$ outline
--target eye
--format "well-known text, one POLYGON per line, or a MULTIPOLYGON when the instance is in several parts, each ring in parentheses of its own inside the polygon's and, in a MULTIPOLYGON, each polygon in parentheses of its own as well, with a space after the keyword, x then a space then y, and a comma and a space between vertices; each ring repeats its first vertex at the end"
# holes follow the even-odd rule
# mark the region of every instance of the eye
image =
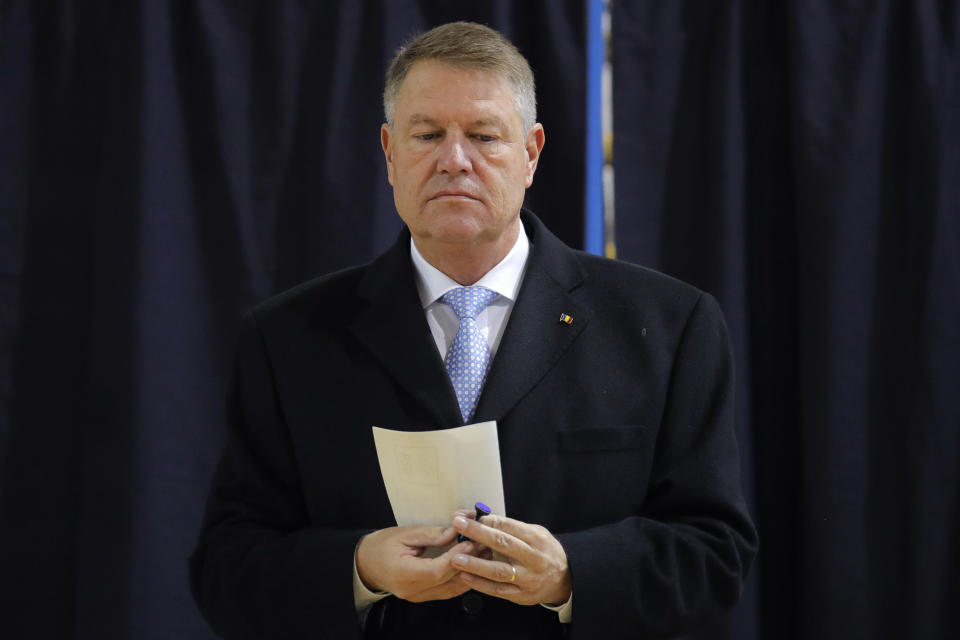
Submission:
POLYGON ((493 142, 497 139, 495 136, 483 134, 476 134, 472 137, 480 142, 487 143, 493 142))
POLYGON ((438 139, 440 137, 438 133, 431 132, 427 133, 417 134, 413 137, 421 141, 430 141, 438 139))

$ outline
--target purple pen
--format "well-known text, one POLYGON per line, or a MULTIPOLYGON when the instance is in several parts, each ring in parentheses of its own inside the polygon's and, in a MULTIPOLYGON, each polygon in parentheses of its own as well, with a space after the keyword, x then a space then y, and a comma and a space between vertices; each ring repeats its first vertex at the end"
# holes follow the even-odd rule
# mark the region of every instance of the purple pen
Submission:
MULTIPOLYGON (((492 514, 492 509, 484 503, 479 501, 475 503, 475 507, 476 515, 475 519, 479 522, 481 517, 492 514)), ((457 542, 462 542, 470 539, 462 534, 458 534, 457 542)))

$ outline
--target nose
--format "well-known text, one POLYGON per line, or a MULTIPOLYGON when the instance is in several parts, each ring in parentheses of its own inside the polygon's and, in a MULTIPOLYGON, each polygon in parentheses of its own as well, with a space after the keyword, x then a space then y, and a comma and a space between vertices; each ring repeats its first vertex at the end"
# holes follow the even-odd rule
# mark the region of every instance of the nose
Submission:
POLYGON ((456 132, 446 135, 441 143, 437 148, 437 167, 439 172, 448 174, 467 173, 472 170, 472 165, 468 143, 462 133, 456 132))

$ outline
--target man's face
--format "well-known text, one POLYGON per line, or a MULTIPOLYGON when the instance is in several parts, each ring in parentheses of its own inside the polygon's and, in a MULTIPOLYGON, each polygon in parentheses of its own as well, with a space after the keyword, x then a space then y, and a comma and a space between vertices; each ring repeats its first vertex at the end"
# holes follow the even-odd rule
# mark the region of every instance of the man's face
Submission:
POLYGON ((402 84, 396 100, 393 126, 382 125, 381 138, 397 210, 422 250, 424 243, 465 244, 493 243, 498 246, 513 242, 526 187, 531 186, 543 138, 542 126, 538 124, 524 133, 521 117, 516 107, 512 85, 505 77, 483 70, 455 68, 436 61, 425 60, 414 63, 402 84))

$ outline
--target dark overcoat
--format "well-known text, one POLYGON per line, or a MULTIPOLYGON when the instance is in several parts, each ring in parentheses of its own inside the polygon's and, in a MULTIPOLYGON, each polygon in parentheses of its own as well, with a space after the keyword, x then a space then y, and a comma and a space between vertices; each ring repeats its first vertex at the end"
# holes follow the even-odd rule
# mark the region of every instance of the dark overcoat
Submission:
MULTIPOLYGON (((756 533, 743 501, 733 423, 733 365, 727 331, 719 307, 710 295, 654 271, 572 250, 551 234, 537 218, 525 211, 521 216, 532 245, 524 280, 472 421, 497 420, 507 516, 545 526, 559 538, 568 556, 574 595, 572 624, 561 631, 556 614, 539 606, 519 606, 472 592, 448 601, 414 604, 391 597, 374 608, 371 626, 387 625, 387 637, 529 638, 565 636, 590 639, 665 637, 689 630, 705 616, 735 603, 757 546, 756 533)), ((213 480, 204 524, 191 563, 192 587, 199 606, 215 630, 226 638, 361 638, 352 595, 352 561, 357 540, 367 532, 395 524, 379 470, 370 426, 420 431, 462 425, 456 398, 420 306, 406 230, 391 249, 370 264, 318 278, 260 304, 245 317, 232 387, 227 445, 213 480)))

